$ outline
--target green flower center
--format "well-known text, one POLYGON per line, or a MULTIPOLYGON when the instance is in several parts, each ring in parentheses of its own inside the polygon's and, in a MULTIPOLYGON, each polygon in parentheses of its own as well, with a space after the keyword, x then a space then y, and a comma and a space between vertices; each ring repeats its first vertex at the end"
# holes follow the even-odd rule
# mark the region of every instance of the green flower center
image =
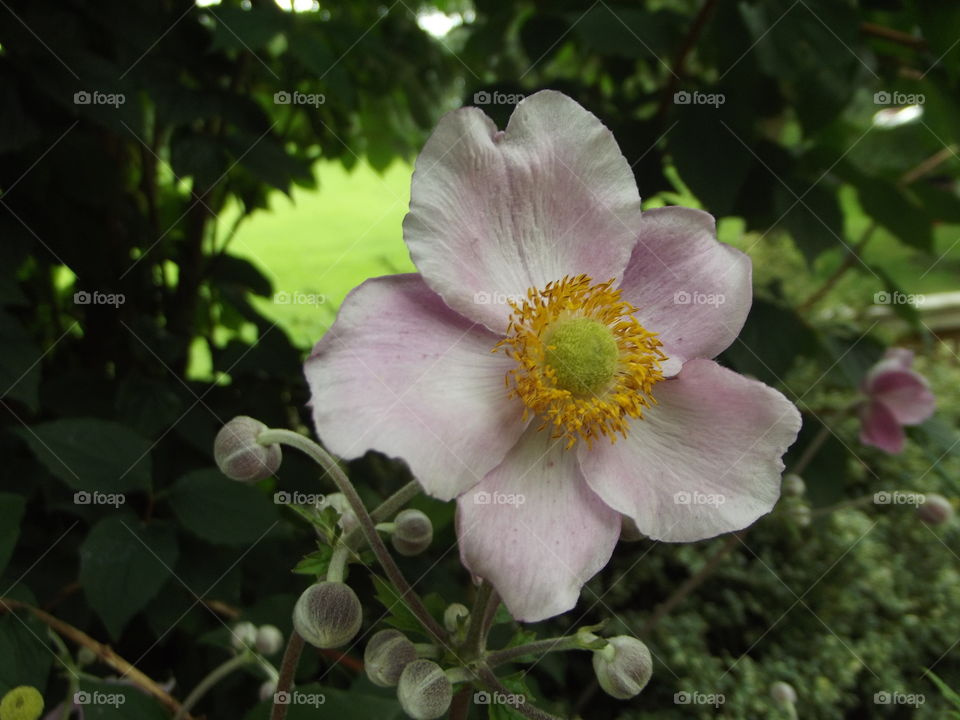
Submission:
POLYGON ((619 349, 615 336, 608 326, 591 317, 577 317, 558 321, 550 330, 544 339, 546 364, 554 371, 556 386, 578 395, 594 395, 604 390, 616 374, 619 362, 619 349))

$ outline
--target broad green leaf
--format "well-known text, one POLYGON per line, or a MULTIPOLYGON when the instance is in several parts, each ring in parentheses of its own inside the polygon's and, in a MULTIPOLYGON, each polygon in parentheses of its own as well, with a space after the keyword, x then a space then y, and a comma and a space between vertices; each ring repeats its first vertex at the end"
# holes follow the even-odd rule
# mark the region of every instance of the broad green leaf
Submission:
POLYGON ((170 492, 170 502, 179 521, 194 534, 212 543, 227 545, 240 545, 255 542, 271 529, 278 519, 277 507, 267 495, 255 488, 226 478, 215 469, 191 471, 175 483, 170 492))
MULTIPOLYGON (((357 692, 326 687, 316 683, 296 687, 288 696, 287 720, 314 720, 327 717, 342 720, 403 720, 407 717, 403 712, 397 700, 393 698, 368 695, 357 692)), ((244 720, 267 720, 270 716, 272 700, 261 703, 246 714, 244 720)))
POLYGON ((117 638, 128 621, 147 604, 165 583, 172 579, 172 570, 179 554, 175 530, 171 525, 152 524, 144 527, 133 515, 107 517, 93 527, 80 549, 80 583, 90 605, 101 619, 112 637, 117 638))
POLYGON ((93 418, 70 418, 17 429, 17 433, 25 440, 34 454, 50 472, 74 489, 115 493, 149 488, 151 482, 150 443, 120 424, 93 418))

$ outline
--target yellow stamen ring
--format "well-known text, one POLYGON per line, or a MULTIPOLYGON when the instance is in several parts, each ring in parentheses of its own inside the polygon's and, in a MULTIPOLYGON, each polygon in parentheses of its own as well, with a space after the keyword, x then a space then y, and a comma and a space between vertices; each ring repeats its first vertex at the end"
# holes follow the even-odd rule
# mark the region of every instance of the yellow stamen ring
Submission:
POLYGON ((643 418, 643 409, 656 404, 651 388, 663 378, 661 365, 666 359, 658 335, 645 329, 633 316, 637 308, 620 299, 620 291, 612 288, 613 280, 596 284, 585 274, 547 284, 543 289, 530 288, 524 302, 509 301, 512 310, 505 338, 494 347, 494 353, 502 348, 518 365, 506 373, 505 381, 510 394, 524 402, 524 420, 532 413, 542 421, 540 429, 552 426, 553 437, 566 438, 568 449, 581 437, 589 446, 597 436, 606 436, 614 443, 618 434, 626 437, 629 418, 643 418))

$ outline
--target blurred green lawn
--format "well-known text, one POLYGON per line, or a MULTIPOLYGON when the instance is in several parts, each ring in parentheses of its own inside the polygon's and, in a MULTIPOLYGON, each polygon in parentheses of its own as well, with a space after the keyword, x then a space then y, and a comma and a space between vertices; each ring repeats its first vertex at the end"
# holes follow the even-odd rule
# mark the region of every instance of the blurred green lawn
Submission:
MULTIPOLYGON (((243 222, 230 246, 230 252, 255 263, 273 284, 275 294, 273 299, 253 298, 258 309, 285 329, 297 345, 309 348, 332 323, 337 309, 348 292, 368 277, 414 270, 402 238, 402 221, 409 203, 411 165, 396 161, 381 175, 362 162, 349 172, 339 163, 324 161, 315 167, 320 189, 312 191, 295 188, 291 198, 279 192, 272 194, 269 211, 257 212, 243 222)), ((228 213, 220 227, 229 227, 231 220, 228 213)))

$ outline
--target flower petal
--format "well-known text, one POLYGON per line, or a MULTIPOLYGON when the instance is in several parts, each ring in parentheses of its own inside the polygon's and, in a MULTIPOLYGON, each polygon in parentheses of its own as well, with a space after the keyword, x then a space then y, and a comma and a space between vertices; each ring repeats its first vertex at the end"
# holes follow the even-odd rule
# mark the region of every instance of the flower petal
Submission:
POLYGON ((873 401, 882 403, 892 414, 897 422, 902 425, 914 425, 923 422, 934 413, 936 402, 935 397, 931 391, 925 378, 911 370, 897 369, 884 372, 872 378, 870 385, 870 394, 873 401))
POLYGON ((880 402, 869 402, 862 407, 860 413, 862 424, 860 435, 860 440, 863 444, 876 447, 888 453, 895 454, 902 452, 905 442, 905 433, 890 409, 880 402))
POLYGON ((428 494, 449 500, 479 481, 487 471, 497 465, 523 432, 522 403, 508 398, 503 379, 514 361, 490 351, 499 339, 484 328, 452 312, 417 274, 376 278, 365 282, 348 295, 333 326, 317 345, 305 365, 317 435, 332 452, 343 458, 357 458, 371 448, 405 460, 428 494))
POLYGON ((632 421, 627 437, 614 445, 604 442, 579 449, 580 466, 589 484, 609 506, 633 518, 639 530, 653 539, 668 541, 693 541, 744 528, 771 510, 779 496, 783 454, 796 438, 801 422, 798 410, 783 395, 760 382, 743 377, 709 360, 698 359, 687 362, 677 377, 660 383, 653 390, 659 404, 645 411, 644 418, 632 421))
POLYGON ((587 274, 598 282, 621 277, 635 239, 641 204, 633 174, 610 131, 595 116, 561 93, 543 90, 519 102, 504 133, 478 108, 462 108, 442 118, 417 160, 412 183, 410 211, 404 221, 404 236, 413 260, 429 285, 455 310, 497 332, 505 332, 510 311, 507 298, 522 299, 530 287, 542 287, 567 275, 587 274))
POLYGON ((533 622, 565 612, 575 607, 582 585, 607 564, 620 533, 620 517, 588 488, 580 472, 575 453, 564 450, 564 442, 532 424, 499 466, 490 472, 481 483, 458 499, 457 525, 462 563, 475 575, 489 580, 499 592, 512 616, 518 620, 533 622))
POLYGON ((684 361, 696 358, 713 358, 729 346, 742 329, 752 302, 751 263, 749 256, 717 240, 714 218, 706 212, 682 207, 665 207, 644 212, 639 227, 639 239, 627 266, 621 286, 623 299, 640 309, 635 315, 645 328, 660 335, 669 363, 663 368, 667 376, 676 374, 684 361))

